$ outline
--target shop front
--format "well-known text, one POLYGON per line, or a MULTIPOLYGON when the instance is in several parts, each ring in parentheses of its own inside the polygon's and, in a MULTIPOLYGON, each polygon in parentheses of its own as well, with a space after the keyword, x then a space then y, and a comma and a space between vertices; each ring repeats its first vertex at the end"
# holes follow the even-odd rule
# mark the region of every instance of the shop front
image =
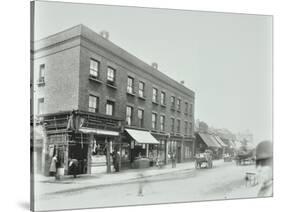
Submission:
POLYGON ((119 132, 107 130, 103 130, 91 128, 85 128, 83 127, 78 130, 83 133, 88 139, 88 143, 87 147, 88 153, 84 152, 85 169, 84 173, 92 174, 103 173, 110 173, 113 169, 113 161, 112 156, 114 151, 120 151, 119 138, 119 132))
MULTIPOLYGON (((160 152, 159 148, 161 144, 156 138, 152 136, 150 132, 146 131, 131 129, 125 129, 125 134, 124 138, 122 142, 129 144, 130 150, 129 152, 127 148, 128 157, 130 162, 130 167, 133 168, 139 168, 141 162, 143 166, 147 166, 147 167, 155 165, 160 156, 160 152)), ((123 157, 123 155, 120 156, 123 157)))
POLYGON ((171 163, 172 162, 172 158, 175 157, 177 163, 181 163, 182 162, 182 158, 183 154, 182 152, 183 146, 182 148, 183 143, 181 138, 170 137, 170 138, 167 142, 167 163, 171 163))

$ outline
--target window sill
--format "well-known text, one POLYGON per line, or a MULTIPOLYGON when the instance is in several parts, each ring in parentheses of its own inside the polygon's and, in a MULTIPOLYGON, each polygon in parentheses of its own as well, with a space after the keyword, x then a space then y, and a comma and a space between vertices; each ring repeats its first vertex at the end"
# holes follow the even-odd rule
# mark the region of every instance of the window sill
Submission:
POLYGON ((161 107, 165 107, 166 109, 166 104, 161 104, 161 107))
POLYGON ((175 111, 175 108, 173 107, 171 107, 171 111, 175 111))
POLYGON ((145 101, 147 99, 144 97, 138 96, 138 98, 145 101))
POLYGON ((107 86, 116 90, 117 90, 117 87, 114 85, 107 83, 106 84, 107 86))
POLYGON ((127 95, 136 96, 135 93, 131 93, 127 91, 127 95))
POLYGON ((103 82, 100 80, 91 76, 89 76, 89 80, 102 84, 103 82))
POLYGON ((154 101, 152 101, 153 104, 158 105, 159 105, 159 103, 154 101))
POLYGON ((181 113, 181 110, 177 110, 178 113, 181 113))

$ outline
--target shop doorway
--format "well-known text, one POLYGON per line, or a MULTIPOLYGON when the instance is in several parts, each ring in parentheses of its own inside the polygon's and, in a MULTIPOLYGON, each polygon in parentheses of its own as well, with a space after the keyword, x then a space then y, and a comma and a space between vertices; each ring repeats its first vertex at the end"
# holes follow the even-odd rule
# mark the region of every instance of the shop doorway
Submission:
POLYGON ((78 161, 78 174, 85 174, 87 173, 88 153, 88 144, 85 144, 77 143, 75 144, 69 145, 69 150, 68 157, 73 159, 77 159, 78 161))

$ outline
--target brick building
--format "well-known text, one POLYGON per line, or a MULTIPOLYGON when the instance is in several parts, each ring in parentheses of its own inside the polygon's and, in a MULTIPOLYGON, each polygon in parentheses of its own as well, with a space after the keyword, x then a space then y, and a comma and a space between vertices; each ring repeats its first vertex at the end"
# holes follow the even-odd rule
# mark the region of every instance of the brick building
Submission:
MULTIPOLYGON (((121 152, 121 167, 130 167, 137 155, 148 157, 152 160, 159 158, 169 164, 169 153, 175 153, 178 163, 190 159, 194 153, 194 92, 160 72, 156 63, 149 65, 112 43, 107 32, 96 33, 81 24, 33 43, 31 50, 33 69, 31 87, 33 92, 32 99, 33 103, 34 125, 43 125, 47 138, 42 147, 42 161, 45 161, 45 173, 51 158, 54 154, 58 155, 67 174, 67 162, 70 157, 76 157, 80 163, 80 173, 93 172, 103 170, 110 158, 110 154, 115 149, 121 152)), ((112 168, 107 165, 107 172, 112 168)))

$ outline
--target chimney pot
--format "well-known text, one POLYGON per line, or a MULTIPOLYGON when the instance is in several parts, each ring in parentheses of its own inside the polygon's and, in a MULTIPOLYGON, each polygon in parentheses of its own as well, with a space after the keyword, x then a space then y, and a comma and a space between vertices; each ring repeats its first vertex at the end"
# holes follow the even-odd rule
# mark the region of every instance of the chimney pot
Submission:
POLYGON ((104 39, 108 40, 109 38, 109 32, 104 30, 100 32, 100 34, 104 39))
POLYGON ((154 63, 153 61, 152 66, 154 69, 158 69, 158 65, 155 61, 154 63))

